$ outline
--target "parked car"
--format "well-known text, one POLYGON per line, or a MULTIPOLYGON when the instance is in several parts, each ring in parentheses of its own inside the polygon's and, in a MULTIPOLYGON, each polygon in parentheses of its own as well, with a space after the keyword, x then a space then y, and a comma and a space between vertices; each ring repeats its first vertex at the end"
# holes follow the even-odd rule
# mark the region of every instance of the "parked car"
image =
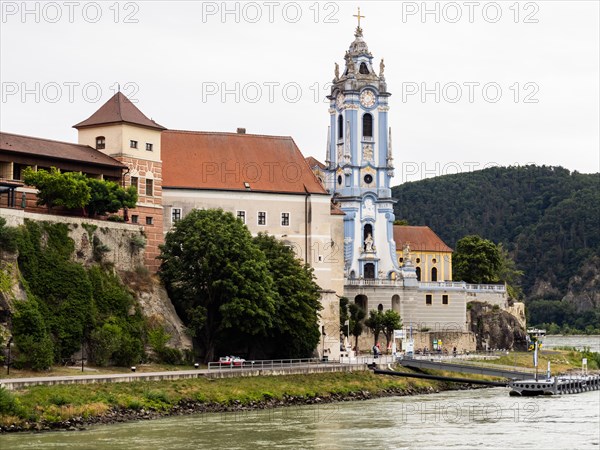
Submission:
POLYGON ((218 362, 219 362, 221 366, 240 367, 244 366, 245 360, 245 359, 235 356, 223 356, 225 357, 220 357, 218 362))

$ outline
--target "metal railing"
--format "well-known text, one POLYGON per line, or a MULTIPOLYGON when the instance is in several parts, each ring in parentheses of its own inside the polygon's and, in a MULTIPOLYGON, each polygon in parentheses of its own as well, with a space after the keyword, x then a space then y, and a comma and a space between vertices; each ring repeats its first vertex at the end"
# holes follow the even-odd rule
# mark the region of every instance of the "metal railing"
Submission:
POLYGON ((208 363, 208 370, 257 370, 302 367, 308 367, 327 364, 339 364, 339 360, 320 359, 312 358, 306 358, 304 359, 290 359, 268 360, 251 360, 224 362, 223 361, 211 362, 208 363))

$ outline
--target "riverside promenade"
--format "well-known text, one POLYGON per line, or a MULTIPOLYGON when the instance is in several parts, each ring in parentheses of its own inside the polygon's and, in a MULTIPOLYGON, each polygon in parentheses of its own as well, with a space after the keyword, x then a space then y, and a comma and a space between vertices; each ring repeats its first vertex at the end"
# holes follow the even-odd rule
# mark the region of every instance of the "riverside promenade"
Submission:
POLYGON ((208 369, 199 369, 172 371, 150 372, 136 372, 113 374, 98 374, 18 378, 6 378, 0 379, 0 386, 10 390, 15 390, 37 385, 82 384, 173 380, 199 378, 218 378, 268 376, 321 373, 363 371, 368 369, 364 362, 356 363, 341 363, 337 361, 324 361, 312 359, 308 360, 276 360, 247 362, 242 366, 232 366, 215 363, 210 363, 208 369))

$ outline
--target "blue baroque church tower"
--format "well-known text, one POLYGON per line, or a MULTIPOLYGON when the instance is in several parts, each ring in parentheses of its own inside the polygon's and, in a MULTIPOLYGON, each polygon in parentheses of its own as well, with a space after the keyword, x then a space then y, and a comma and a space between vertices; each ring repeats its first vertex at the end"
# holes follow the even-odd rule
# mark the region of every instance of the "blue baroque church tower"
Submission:
POLYGON ((330 123, 327 142, 326 167, 327 187, 337 204, 345 214, 344 225, 344 251, 345 275, 349 282, 353 280, 395 280, 400 273, 397 261, 393 230, 394 215, 393 208, 394 201, 391 196, 390 181, 394 174, 391 131, 388 124, 388 100, 391 94, 387 90, 382 59, 377 70, 373 63, 373 56, 363 38, 359 10, 358 21, 354 39, 345 55, 345 66, 341 72, 337 62, 331 93, 328 97, 330 101, 330 123))

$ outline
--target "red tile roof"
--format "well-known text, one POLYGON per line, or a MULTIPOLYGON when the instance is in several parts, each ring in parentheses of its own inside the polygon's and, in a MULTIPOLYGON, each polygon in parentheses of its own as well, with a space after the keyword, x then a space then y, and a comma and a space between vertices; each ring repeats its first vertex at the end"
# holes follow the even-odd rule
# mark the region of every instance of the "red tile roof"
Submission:
POLYGON ((207 189, 288 193, 301 194, 327 194, 311 170, 300 151, 291 137, 285 137, 230 133, 179 131, 170 130, 162 133, 161 139, 163 178, 163 186, 169 188, 207 189))
POLYGON ((313 157, 311 156, 305 158, 311 169, 318 166, 321 169, 326 169, 326 166, 322 163, 313 157))
POLYGON ((100 125, 123 123, 127 123, 160 130, 167 129, 145 116, 124 94, 118 92, 94 113, 87 119, 73 126, 76 129, 100 125))
POLYGON ((453 250, 443 242, 436 233, 427 226, 408 226, 394 225, 394 238, 397 250, 402 250, 405 244, 408 243, 410 247, 411 251, 425 251, 448 252, 452 252, 453 250))
POLYGON ((0 132, 0 151, 5 151, 27 156, 30 155, 45 158, 74 161, 86 164, 100 165, 111 167, 125 168, 125 165, 109 156, 89 146, 40 138, 0 132))

